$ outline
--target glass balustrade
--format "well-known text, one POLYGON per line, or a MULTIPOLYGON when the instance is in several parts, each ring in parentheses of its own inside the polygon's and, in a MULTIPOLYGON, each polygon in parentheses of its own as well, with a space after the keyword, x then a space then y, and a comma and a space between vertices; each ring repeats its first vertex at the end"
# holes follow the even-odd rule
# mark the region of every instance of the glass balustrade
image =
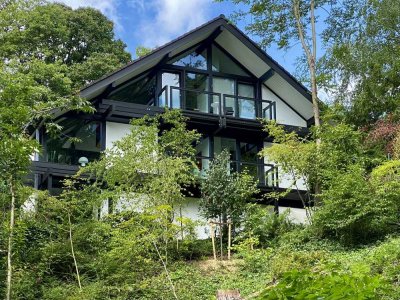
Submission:
MULTIPOLYGON (((259 186, 273 188, 279 187, 278 171, 277 167, 271 164, 254 163, 250 163, 234 161, 230 161, 229 165, 227 167, 227 172, 245 172, 254 178, 255 181, 258 182, 259 186)), ((212 158, 210 157, 201 156, 196 158, 197 167, 198 169, 194 172, 201 178, 205 178, 212 162, 212 158)))
POLYGON ((158 93, 158 106, 162 107, 177 108, 185 110, 237 118, 253 120, 260 118, 271 120, 276 120, 276 105, 275 101, 263 100, 249 97, 229 95, 203 90, 199 90, 176 87, 177 86, 166 86, 158 93))

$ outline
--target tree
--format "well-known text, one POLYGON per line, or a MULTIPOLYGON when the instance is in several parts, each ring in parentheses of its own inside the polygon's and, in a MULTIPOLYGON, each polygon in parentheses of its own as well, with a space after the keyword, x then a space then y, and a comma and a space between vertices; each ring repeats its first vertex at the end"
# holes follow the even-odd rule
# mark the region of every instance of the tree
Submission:
POLYGON ((136 55, 139 59, 140 58, 152 52, 152 50, 153 49, 142 46, 138 46, 136 49, 136 55))
POLYGON ((300 43, 302 47, 308 69, 312 97, 315 126, 320 126, 320 116, 317 81, 317 40, 316 23, 318 19, 317 13, 320 13, 321 9, 326 9, 325 6, 336 2, 327 0, 261 0, 230 0, 236 4, 244 4, 247 11, 240 11, 234 16, 241 18, 251 17, 251 23, 245 28, 251 33, 261 37, 260 46, 267 47, 276 44, 279 49, 288 49, 294 44, 300 43))
POLYGON ((400 83, 398 74, 399 70, 399 53, 398 17, 400 6, 400 2, 395 0, 369 1, 362 1, 352 0, 343 2, 342 5, 336 6, 326 20, 327 27, 323 34, 323 38, 328 48, 321 67, 323 72, 328 75, 328 84, 332 87, 335 97, 335 101, 343 106, 345 112, 344 117, 347 122, 360 127, 368 127, 390 114, 397 118, 400 105, 399 87, 400 83))
POLYGON ((38 0, 12 0, 5 8, 0 11, 0 59, 2 61, 16 60, 22 63, 33 60, 40 60, 47 63, 59 63, 66 66, 68 71, 67 76, 72 80, 75 88, 79 88, 84 84, 97 79, 119 66, 128 62, 131 58, 130 54, 124 50, 126 46, 122 41, 115 38, 113 30, 113 23, 97 10, 90 8, 81 8, 74 10, 67 6, 59 3, 50 3, 38 0))
MULTIPOLYGON (((202 194, 200 206, 201 211, 205 218, 219 221, 225 223, 230 220, 235 227, 239 227, 245 211, 246 205, 258 191, 256 180, 244 170, 242 173, 235 172, 231 169, 230 160, 230 155, 227 150, 223 150, 220 154, 216 156, 210 165, 210 168, 207 172, 205 177, 201 182, 201 192, 202 194)), ((220 227, 226 232, 226 224, 220 227)))
POLYGON ((45 124, 48 131, 56 130, 60 127, 52 121, 54 107, 61 110, 80 110, 86 112, 92 111, 89 103, 75 95, 78 87, 102 76, 120 64, 125 63, 130 59, 130 55, 124 50, 125 46, 121 41, 114 38, 113 24, 98 11, 91 9, 82 9, 74 10, 62 4, 50 4, 42 1, 30 0, 12 0, 3 3, 0 8, 0 125, 1 149, 0 158, 2 171, 1 183, 7 193, 3 199, 9 199, 9 204, 3 206, 9 213, 8 231, 7 298, 11 298, 13 244, 15 219, 20 212, 24 201, 22 191, 23 180, 28 171, 31 155, 40 150, 38 143, 31 139, 31 129, 40 124, 45 124))
POLYGON ((295 132, 286 133, 283 127, 272 122, 267 123, 265 129, 274 139, 274 144, 270 147, 266 147, 259 153, 270 161, 275 163, 280 171, 281 178, 285 176, 289 179, 290 184, 284 194, 278 193, 277 197, 284 197, 291 189, 300 190, 298 185, 302 180, 308 193, 304 196, 299 193, 300 198, 306 211, 309 222, 312 223, 313 212, 324 203, 324 192, 330 188, 340 175, 349 171, 353 165, 360 165, 365 169, 371 168, 374 158, 369 158, 366 154, 361 133, 345 123, 336 123, 334 127, 329 115, 325 115, 324 121, 317 133, 312 133, 321 137, 321 142, 318 146, 313 142, 313 138, 308 137, 304 138, 300 136, 295 132), (311 197, 314 185, 317 180, 320 185, 321 199, 316 200, 311 197))
POLYGON ((8 272, 7 285, 7 300, 11 297, 13 238, 15 214, 24 202, 18 193, 22 186, 24 177, 28 171, 32 155, 40 150, 38 142, 30 138, 28 127, 42 120, 48 120, 51 116, 51 111, 56 107, 62 109, 77 109, 89 112, 91 108, 87 102, 72 95, 72 82, 65 76, 63 67, 56 64, 47 64, 41 61, 31 61, 30 63, 22 64, 15 62, 8 62, 7 65, 0 64, 0 153, 1 179, 8 188, 8 194, 10 199, 9 212, 10 217, 9 221, 8 258, 7 268, 8 272))

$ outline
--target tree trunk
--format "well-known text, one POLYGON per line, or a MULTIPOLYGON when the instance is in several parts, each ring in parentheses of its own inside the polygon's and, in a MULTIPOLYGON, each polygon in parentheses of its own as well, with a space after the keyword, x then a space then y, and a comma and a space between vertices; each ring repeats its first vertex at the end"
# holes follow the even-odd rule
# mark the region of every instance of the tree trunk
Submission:
MULTIPOLYGON (((318 101, 318 94, 316 78, 316 63, 317 55, 316 50, 317 52, 316 42, 315 15, 315 0, 311 0, 310 7, 310 17, 312 33, 312 45, 313 49, 310 61, 310 66, 311 86, 312 94, 313 110, 315 122, 315 126, 320 127, 320 115, 318 101)), ((317 139, 317 144, 319 144, 321 140, 317 139)))
MULTIPOLYGON (((318 95, 316 77, 316 41, 315 18, 315 14, 314 16, 315 8, 315 4, 314 0, 311 0, 310 5, 310 17, 312 36, 312 52, 309 48, 305 40, 305 31, 303 25, 301 21, 300 10, 300 5, 299 0, 292 0, 293 10, 298 31, 299 38, 307 59, 308 64, 310 73, 311 89, 312 96, 313 112, 314 116, 315 126, 320 127, 320 116, 318 102, 318 95)), ((321 140, 317 139, 317 144, 319 144, 321 140)))
POLYGON ((11 175, 9 182, 9 186, 11 197, 10 217, 9 232, 8 246, 7 265, 7 273, 6 294, 6 300, 10 300, 11 298, 12 273, 12 255, 13 235, 14 227, 15 219, 14 221, 15 208, 15 204, 16 196, 15 191, 14 180, 12 176, 11 175))
MULTIPOLYGON (((315 0, 310 0, 310 18, 311 28, 312 50, 308 47, 305 38, 305 31, 302 24, 301 20, 300 11, 300 0, 292 0, 293 10, 296 21, 298 32, 299 38, 302 45, 304 51, 306 55, 309 68, 311 85, 312 100, 313 108, 314 121, 316 127, 320 127, 320 115, 318 101, 318 92, 316 76, 316 61, 317 53, 316 55, 317 48, 315 21, 315 0)), ((315 195, 318 195, 321 193, 321 188, 319 182, 317 178, 314 188, 315 195)), ((319 147, 321 143, 321 139, 317 137, 316 141, 317 147, 317 151, 319 151, 319 147)), ((318 196, 315 196, 315 203, 319 203, 318 196)))
POLYGON ((77 279, 80 291, 82 288, 81 284, 79 271, 75 254, 72 237, 72 225, 70 215, 68 212, 69 231, 69 236, 70 242, 71 252, 73 259, 75 267, 76 275, 77 275, 77 279))

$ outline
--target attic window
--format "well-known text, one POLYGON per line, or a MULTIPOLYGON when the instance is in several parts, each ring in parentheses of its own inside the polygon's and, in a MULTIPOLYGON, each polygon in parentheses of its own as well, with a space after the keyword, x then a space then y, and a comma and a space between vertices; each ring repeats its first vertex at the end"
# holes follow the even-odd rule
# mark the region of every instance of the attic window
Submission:
POLYGON ((203 70, 207 70, 207 57, 206 50, 200 53, 194 52, 196 51, 191 50, 191 51, 185 53, 181 55, 169 62, 176 66, 187 67, 203 70))
POLYGON ((220 72, 222 73, 239 75, 244 76, 249 76, 247 72, 245 71, 237 64, 226 54, 224 52, 214 45, 212 47, 212 71, 216 72, 220 72))

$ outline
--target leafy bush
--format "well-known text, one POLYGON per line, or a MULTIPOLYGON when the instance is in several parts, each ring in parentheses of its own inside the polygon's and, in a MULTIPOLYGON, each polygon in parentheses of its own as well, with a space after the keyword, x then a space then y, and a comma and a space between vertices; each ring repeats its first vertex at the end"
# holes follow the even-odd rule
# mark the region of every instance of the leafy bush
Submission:
MULTIPOLYGON (((382 237, 394 229, 390 225, 396 221, 399 215, 400 204, 398 200, 400 196, 400 184, 395 184, 391 181, 385 185, 382 182, 382 176, 378 176, 377 172, 373 172, 373 178, 371 181, 367 176, 363 168, 357 165, 352 165, 346 173, 338 175, 335 181, 331 182, 331 186, 322 193, 323 206, 317 210, 314 217, 313 228, 323 236, 328 237, 334 237, 347 244, 355 244, 361 242, 372 241, 382 237)), ((377 170, 381 170, 379 166, 377 170)))
POLYGON ((275 286, 263 292, 259 299, 271 300, 280 299, 324 299, 328 300, 345 299, 380 299, 381 293, 387 290, 388 286, 381 276, 371 276, 367 273, 359 272, 361 271, 343 273, 336 270, 332 270, 326 273, 316 273, 305 268, 300 270, 293 270, 285 273, 281 281, 275 286))
POLYGON ((238 238, 246 239, 253 238, 257 239, 258 244, 263 247, 271 246, 273 244, 285 233, 292 230, 296 227, 288 218, 288 211, 278 215, 274 213, 271 207, 266 207, 256 204, 249 204, 246 208, 245 217, 243 223, 243 229, 238 238))

